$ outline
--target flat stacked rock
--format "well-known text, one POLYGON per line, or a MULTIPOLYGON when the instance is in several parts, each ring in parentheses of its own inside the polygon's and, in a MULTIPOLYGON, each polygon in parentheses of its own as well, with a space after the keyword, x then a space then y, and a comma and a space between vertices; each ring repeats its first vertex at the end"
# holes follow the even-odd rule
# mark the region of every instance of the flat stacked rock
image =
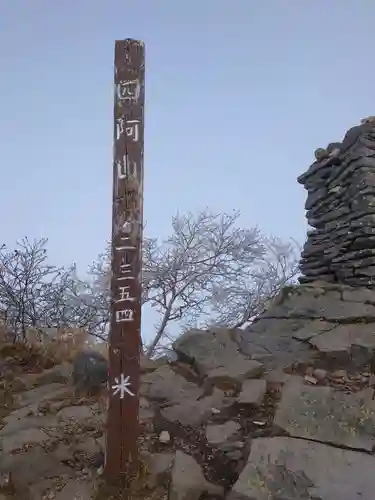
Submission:
POLYGON ((361 125, 351 128, 347 133, 341 143, 332 143, 325 149, 316 150, 315 154, 317 161, 311 165, 307 172, 298 178, 298 182, 304 186, 308 193, 305 209, 308 223, 313 229, 308 232, 300 264, 301 274, 300 282, 305 283, 317 280, 342 283, 353 286, 375 287, 375 118, 371 117, 361 121, 361 125))

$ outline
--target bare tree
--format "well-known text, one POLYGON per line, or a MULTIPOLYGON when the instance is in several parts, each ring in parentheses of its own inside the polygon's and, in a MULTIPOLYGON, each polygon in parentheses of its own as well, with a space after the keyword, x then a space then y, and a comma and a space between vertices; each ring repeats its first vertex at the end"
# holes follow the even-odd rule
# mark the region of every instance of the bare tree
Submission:
POLYGON ((257 228, 246 230, 235 227, 239 215, 238 211, 231 214, 214 214, 206 210, 194 215, 190 213, 182 216, 178 215, 172 219, 172 235, 160 244, 156 239, 149 241, 144 250, 144 287, 147 294, 147 301, 160 315, 160 320, 156 326, 155 337, 148 347, 147 354, 152 355, 160 340, 167 331, 167 327, 171 322, 184 320, 190 322, 207 315, 209 311, 208 307, 218 289, 234 282, 246 273, 264 253, 260 233, 257 228))
POLYGON ((46 300, 48 295, 47 291, 61 276, 62 270, 47 264, 46 240, 42 239, 31 242, 25 237, 21 242, 17 242, 17 248, 9 251, 4 244, 0 250, 0 308, 6 323, 12 327, 14 333, 24 336, 27 326, 37 326, 41 316, 45 316, 47 305, 46 300))
MULTIPOLYGON (((258 228, 242 229, 238 226, 239 211, 228 214, 215 214, 205 210, 197 214, 177 215, 172 219, 172 234, 165 240, 146 238, 144 242, 143 255, 143 304, 147 304, 156 310, 160 318, 155 327, 154 337, 146 349, 147 356, 152 356, 160 349, 165 350, 169 342, 173 340, 169 327, 176 323, 185 327, 215 324, 237 327, 243 325, 265 309, 269 300, 277 294, 282 286, 294 278, 298 271, 296 245, 273 238, 265 238, 258 228)), ((101 303, 106 303, 103 294, 108 297, 110 284, 110 246, 101 256, 98 262, 91 270, 99 293, 101 303)))
POLYGON ((243 274, 234 281, 229 281, 217 287, 211 301, 211 323, 237 328, 244 326, 267 309, 272 300, 280 291, 283 286, 295 282, 299 273, 299 257, 301 249, 297 243, 293 240, 286 242, 274 237, 269 238, 264 237, 262 241, 264 253, 248 270, 247 274, 243 274))
POLYGON ((52 266, 48 264, 47 246, 47 239, 31 240, 24 238, 17 243, 15 249, 9 250, 4 244, 0 249, 0 312, 7 325, 15 335, 24 338, 28 327, 43 329, 53 327, 85 327, 89 333, 98 336, 107 320, 108 312, 108 305, 101 307, 101 295, 95 286, 88 281, 80 280, 77 275, 75 265, 68 268, 52 266))
MULTIPOLYGON (((172 219, 172 234, 164 240, 145 238, 143 248, 143 290, 142 303, 154 308, 159 316, 153 339, 145 350, 150 357, 160 348, 165 349, 173 339, 172 324, 179 327, 204 326, 214 324, 236 327, 242 326, 264 310, 269 302, 279 291, 281 287, 295 278, 298 272, 297 245, 274 238, 266 238, 258 228, 242 229, 238 226, 239 213, 217 214, 204 210, 197 214, 177 215, 172 219)), ((0 310, 15 333, 24 335, 27 327, 75 327, 85 328, 89 334, 106 339, 110 317, 111 248, 109 242, 104 251, 89 268, 89 272, 85 279, 79 279, 75 265, 58 268, 48 264, 45 238, 30 243, 25 237, 14 250, 9 250, 4 246, 0 248, 0 310)))
POLYGON ((78 278, 75 267, 71 267, 69 271, 62 274, 59 281, 51 287, 48 304, 48 313, 43 322, 45 326, 52 327, 61 327, 84 328, 88 334, 105 341, 107 327, 109 320, 109 294, 99 287, 95 281, 90 280, 90 276, 85 280, 78 278))

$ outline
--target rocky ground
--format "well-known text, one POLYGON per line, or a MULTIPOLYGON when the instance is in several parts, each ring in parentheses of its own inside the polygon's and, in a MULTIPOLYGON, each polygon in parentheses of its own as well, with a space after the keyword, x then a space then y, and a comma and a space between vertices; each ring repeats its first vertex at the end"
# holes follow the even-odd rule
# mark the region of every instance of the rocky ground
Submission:
MULTIPOLYGON (((142 360, 142 379, 140 399, 141 445, 145 469, 137 498, 181 500, 215 499, 244 500, 373 500, 375 488, 375 403, 374 399, 375 293, 368 290, 316 282, 285 289, 265 314, 246 330, 213 329, 205 332, 194 330, 181 337, 174 346, 179 360, 175 362, 142 360)), ((37 358, 24 364, 25 358, 8 346, 2 346, 1 353, 0 499, 15 498, 22 500, 56 499, 60 500, 120 498, 104 492, 101 483, 104 453, 105 404, 101 398, 75 398, 70 383, 71 365, 41 366, 37 358)))

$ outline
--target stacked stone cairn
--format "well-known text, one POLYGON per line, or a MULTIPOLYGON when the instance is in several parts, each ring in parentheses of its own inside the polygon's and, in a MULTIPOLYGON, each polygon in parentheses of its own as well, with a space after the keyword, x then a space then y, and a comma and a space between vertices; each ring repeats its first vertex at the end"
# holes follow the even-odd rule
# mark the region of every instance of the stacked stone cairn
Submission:
POLYGON ((298 182, 309 192, 305 206, 307 221, 312 230, 308 231, 300 263, 301 276, 299 282, 306 283, 318 280, 341 283, 353 286, 363 286, 375 289, 375 116, 361 120, 361 124, 349 130, 341 143, 330 143, 326 149, 319 149, 315 151, 316 160, 305 173, 298 178, 298 182))

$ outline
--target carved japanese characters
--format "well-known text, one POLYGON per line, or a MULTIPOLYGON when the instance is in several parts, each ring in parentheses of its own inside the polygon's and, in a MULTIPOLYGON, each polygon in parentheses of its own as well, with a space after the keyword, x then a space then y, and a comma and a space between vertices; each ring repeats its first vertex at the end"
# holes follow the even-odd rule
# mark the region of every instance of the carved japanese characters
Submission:
POLYGON ((144 119, 144 43, 134 40, 116 41, 115 58, 114 152, 113 177, 111 310, 111 320, 109 340, 109 372, 108 383, 109 395, 106 470, 107 475, 114 479, 119 477, 124 471, 128 462, 136 463, 137 447, 139 399, 139 362, 141 342, 141 261, 143 214, 143 163, 144 119))

